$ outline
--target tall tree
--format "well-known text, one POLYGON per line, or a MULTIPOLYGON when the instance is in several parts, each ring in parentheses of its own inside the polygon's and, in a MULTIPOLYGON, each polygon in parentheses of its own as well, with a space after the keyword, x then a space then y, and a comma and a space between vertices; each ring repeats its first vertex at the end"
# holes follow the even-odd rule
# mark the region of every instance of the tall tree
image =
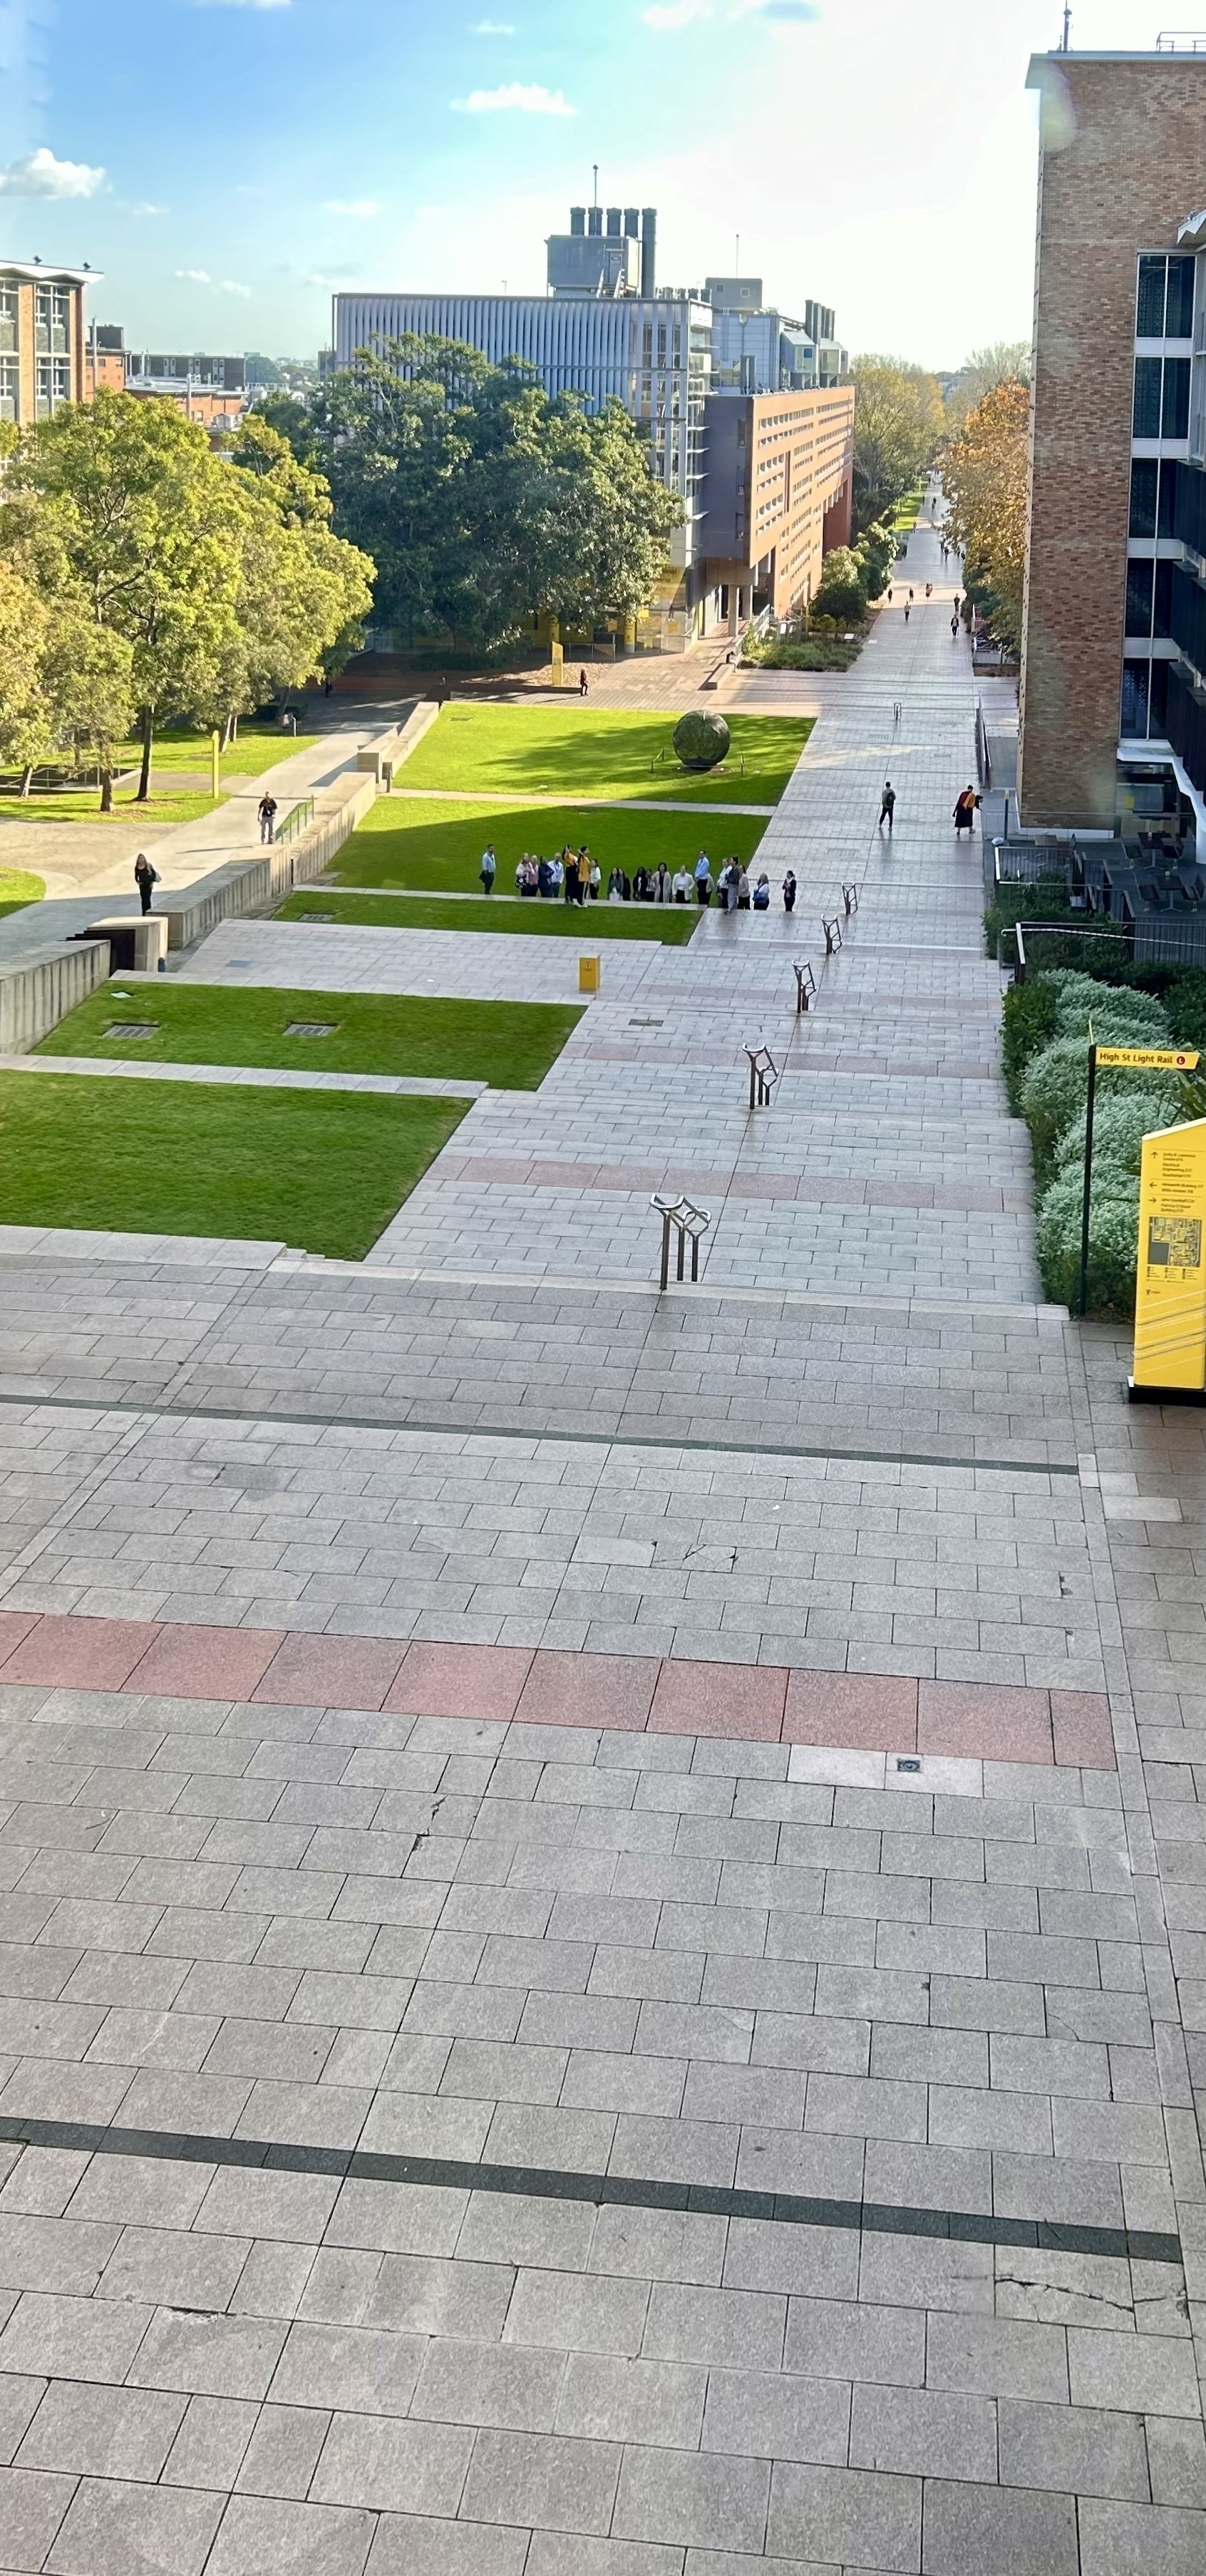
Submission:
POLYGON ((1029 380, 1032 347, 1027 340, 1012 343, 1000 342, 971 351, 946 397, 946 420, 948 431, 957 432, 964 424, 970 412, 998 385, 1029 380))
POLYGON ((376 613, 410 638, 435 628, 484 651, 515 638, 535 611, 544 610, 575 624, 609 613, 632 615, 647 603, 665 559, 667 534, 681 515, 681 504, 651 472, 648 447, 618 402, 591 416, 572 395, 552 401, 529 366, 494 367, 475 349, 434 336, 404 335, 377 353, 366 351, 310 398, 303 427, 278 396, 268 397, 262 416, 285 431, 300 461, 329 479, 339 531, 372 553, 378 568, 376 613))
POLYGON ((855 386, 854 463, 855 521, 859 530, 885 515, 915 485, 934 457, 945 424, 942 394, 936 379, 921 367, 887 355, 856 356, 852 368, 855 386))
POLYGON ((970 413, 963 428, 943 451, 942 474, 952 540, 964 555, 969 587, 986 593, 994 635, 1012 648, 1020 642, 1025 555, 1028 441, 1030 400, 1028 385, 1014 378, 993 387, 970 413))

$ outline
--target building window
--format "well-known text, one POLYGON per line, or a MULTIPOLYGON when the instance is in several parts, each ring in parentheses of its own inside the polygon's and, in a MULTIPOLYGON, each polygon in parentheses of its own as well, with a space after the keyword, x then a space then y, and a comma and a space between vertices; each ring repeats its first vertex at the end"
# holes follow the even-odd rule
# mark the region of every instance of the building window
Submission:
POLYGON ((1135 360, 1133 435, 1137 438, 1158 438, 1160 433, 1162 362, 1159 358, 1141 357, 1135 360))
POLYGON ((0 420, 16 421, 18 414, 18 362, 16 356, 0 353, 0 420))
POLYGON ((1139 539, 1153 539, 1156 532, 1157 493, 1159 466, 1155 458, 1137 458, 1132 460, 1129 526, 1129 536, 1139 539))
POLYGON ((70 399, 70 378, 69 363, 66 358, 38 357, 36 364, 36 416, 40 419, 52 416, 59 406, 70 399))
POLYGON ((1164 376, 1161 435, 1164 439, 1181 440, 1188 435, 1191 362, 1187 359, 1167 359, 1164 363, 1164 376))
POLYGON ((1125 660, 1123 666, 1121 721, 1121 734, 1127 738, 1145 738, 1148 728, 1148 701, 1151 665, 1148 660, 1125 660))
POLYGON ((0 286, 0 353, 15 353, 17 349, 18 315, 18 288, 0 286))
POLYGON ((54 356, 67 354, 69 348, 70 296, 66 290, 48 286, 38 286, 35 290, 35 348, 37 353, 54 356))
POLYGON ((1172 256, 1168 263, 1168 285, 1165 328, 1165 336, 1172 338, 1191 338, 1193 328, 1194 280, 1194 259, 1172 256))
POLYGON ((1168 559, 1161 559, 1154 564, 1153 603, 1153 635, 1159 639, 1168 639, 1171 634, 1171 611, 1173 563, 1168 559))
POLYGON ((1138 264, 1138 284, 1135 329, 1137 338, 1188 338, 1192 335, 1194 291, 1194 261, 1192 256, 1149 254, 1140 256, 1138 264))
POLYGON ((1167 722, 1168 680, 1170 665, 1166 659, 1153 660, 1150 669, 1149 704, 1149 729, 1152 734, 1162 735, 1166 732, 1167 722))
POLYGON ((1134 560, 1127 563, 1125 631, 1128 636, 1148 638, 1151 634, 1153 595, 1153 563, 1149 560, 1134 560))

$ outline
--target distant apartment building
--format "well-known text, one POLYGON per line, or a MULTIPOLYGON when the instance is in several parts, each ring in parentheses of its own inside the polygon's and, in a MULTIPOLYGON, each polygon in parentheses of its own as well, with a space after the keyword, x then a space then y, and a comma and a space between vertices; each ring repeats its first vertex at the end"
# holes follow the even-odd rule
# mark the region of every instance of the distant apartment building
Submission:
POLYGON ((818 585, 824 552, 850 541, 852 495, 854 390, 817 388, 765 394, 711 396, 706 406, 706 468, 702 533, 702 633, 724 628, 733 635, 764 608, 782 620, 801 609, 818 585))
POLYGON ((764 302, 762 279, 707 277, 704 290, 713 312, 712 349, 712 389, 756 394, 837 384, 848 372, 848 353, 836 339, 834 311, 811 300, 804 304, 802 321, 794 321, 764 302))
POLYGON ((1022 826, 1114 830, 1147 805, 1158 812, 1169 773, 1197 811, 1202 846, 1206 779, 1206 53, 1189 50, 1190 38, 1162 38, 1154 53, 1055 53, 1033 59, 1028 82, 1040 91, 1042 117, 1034 335, 1032 442, 1021 698, 1019 812, 1022 826))
POLYGON ((822 369, 845 357, 832 339, 833 313, 811 306, 815 335, 762 307, 760 280, 708 281, 722 290, 756 288, 755 306, 742 314, 714 301, 708 290, 657 288, 655 209, 572 207, 569 232, 548 238, 545 296, 337 293, 333 300, 333 365, 348 367, 362 347, 380 349, 406 334, 432 334, 467 343, 499 366, 515 360, 533 365, 550 396, 577 393, 593 411, 614 397, 647 434, 653 471, 681 498, 685 517, 670 539, 671 569, 639 631, 640 642, 678 648, 734 615, 733 602, 760 588, 753 575, 774 557, 776 597, 784 597, 788 562, 805 564, 800 599, 816 584, 815 545, 801 536, 804 512, 820 528, 827 508, 841 516, 841 496, 852 396, 842 395, 832 427, 820 438, 819 417, 800 415, 799 507, 791 510, 792 527, 748 559, 736 531, 736 490, 727 508, 719 491, 720 454, 737 463, 736 433, 719 438, 715 468, 707 460, 708 424, 714 410, 716 333, 732 319, 755 332, 757 352, 749 369, 727 364, 721 391, 738 398, 743 417, 751 395, 824 386, 822 369), (724 562, 744 567, 744 578, 710 575, 711 543, 704 510, 725 528, 724 562), (825 498, 810 498, 819 473, 818 438, 835 473, 825 498))
POLYGON ((244 357, 197 354, 165 354, 126 350, 123 326, 93 322, 88 329, 85 379, 87 399, 98 390, 124 391, 137 397, 166 399, 175 402, 186 415, 208 427, 233 427, 246 406, 247 372, 244 357))
POLYGON ((52 416, 62 403, 86 398, 84 293, 96 274, 84 268, 60 268, 45 262, 0 261, 0 419, 22 424, 52 416))

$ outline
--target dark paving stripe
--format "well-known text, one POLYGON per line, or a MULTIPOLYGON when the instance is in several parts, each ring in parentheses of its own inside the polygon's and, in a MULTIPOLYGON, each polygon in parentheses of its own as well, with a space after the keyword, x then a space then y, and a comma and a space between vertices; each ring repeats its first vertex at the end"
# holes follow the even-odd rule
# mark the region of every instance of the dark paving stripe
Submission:
POLYGON ((0 2115, 0 2142, 37 2147, 263 2169, 351 2179, 706 2214, 808 2226, 1026 2248, 1181 2265, 1180 2238, 1170 2233, 805 2196, 634 2177, 309 2146, 0 2115))
POLYGON ((740 1441, 695 1435, 662 1438, 643 1433, 578 1431, 477 1422, 472 1424, 387 1415, 318 1412, 207 1403, 157 1403, 105 1397, 74 1397, 0 1394, 0 1406, 114 1414, 152 1414, 162 1418, 195 1419, 297 1425, 370 1431, 404 1431, 430 1435, 610 1447, 677 1452, 712 1452, 758 1456, 848 1460, 856 1464, 923 1467, 1078 1478, 1077 1464, 1024 1459, 979 1458, 974 1456, 791 1443, 780 1440, 740 1441))

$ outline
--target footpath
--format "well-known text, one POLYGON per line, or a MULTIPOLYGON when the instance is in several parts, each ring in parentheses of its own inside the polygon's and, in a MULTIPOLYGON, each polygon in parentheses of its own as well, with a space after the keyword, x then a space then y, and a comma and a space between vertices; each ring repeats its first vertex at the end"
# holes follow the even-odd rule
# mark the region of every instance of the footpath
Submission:
MULTIPOLYGON (((186 2576, 403 2576, 1047 2576, 1198 2576, 1206 2549, 1206 2189, 1202 2161, 1206 1571, 1201 1423, 1127 1412, 1121 1337, 1044 1304, 1034 1262, 1025 1152, 996 1071, 1000 978, 982 953, 978 851, 956 846, 950 809, 969 772, 975 690, 926 530, 909 543, 914 615, 891 612, 817 727, 757 863, 799 879, 797 916, 709 918, 687 950, 605 951, 603 990, 539 1094, 481 1098, 364 1265, 323 1264, 274 1245, 0 1234, 0 2404, 4 2562, 17 2571, 172 2563, 186 2576), (712 1211, 701 1284, 657 1296, 651 1188, 687 1186, 712 1211), (782 1072, 768 1111, 745 1112, 744 1041, 765 1038, 782 1072), (823 974, 815 925, 846 882, 860 899, 823 974), (796 1018, 792 959, 818 960, 816 1009, 796 1018), (892 843, 875 826, 885 773, 899 795, 892 843)), ((430 990, 482 963, 462 937, 239 924, 238 955, 286 981, 430 990)), ((550 992, 571 962, 499 933, 486 963, 499 989, 550 992)), ((221 929, 184 971, 244 973, 221 929)))

